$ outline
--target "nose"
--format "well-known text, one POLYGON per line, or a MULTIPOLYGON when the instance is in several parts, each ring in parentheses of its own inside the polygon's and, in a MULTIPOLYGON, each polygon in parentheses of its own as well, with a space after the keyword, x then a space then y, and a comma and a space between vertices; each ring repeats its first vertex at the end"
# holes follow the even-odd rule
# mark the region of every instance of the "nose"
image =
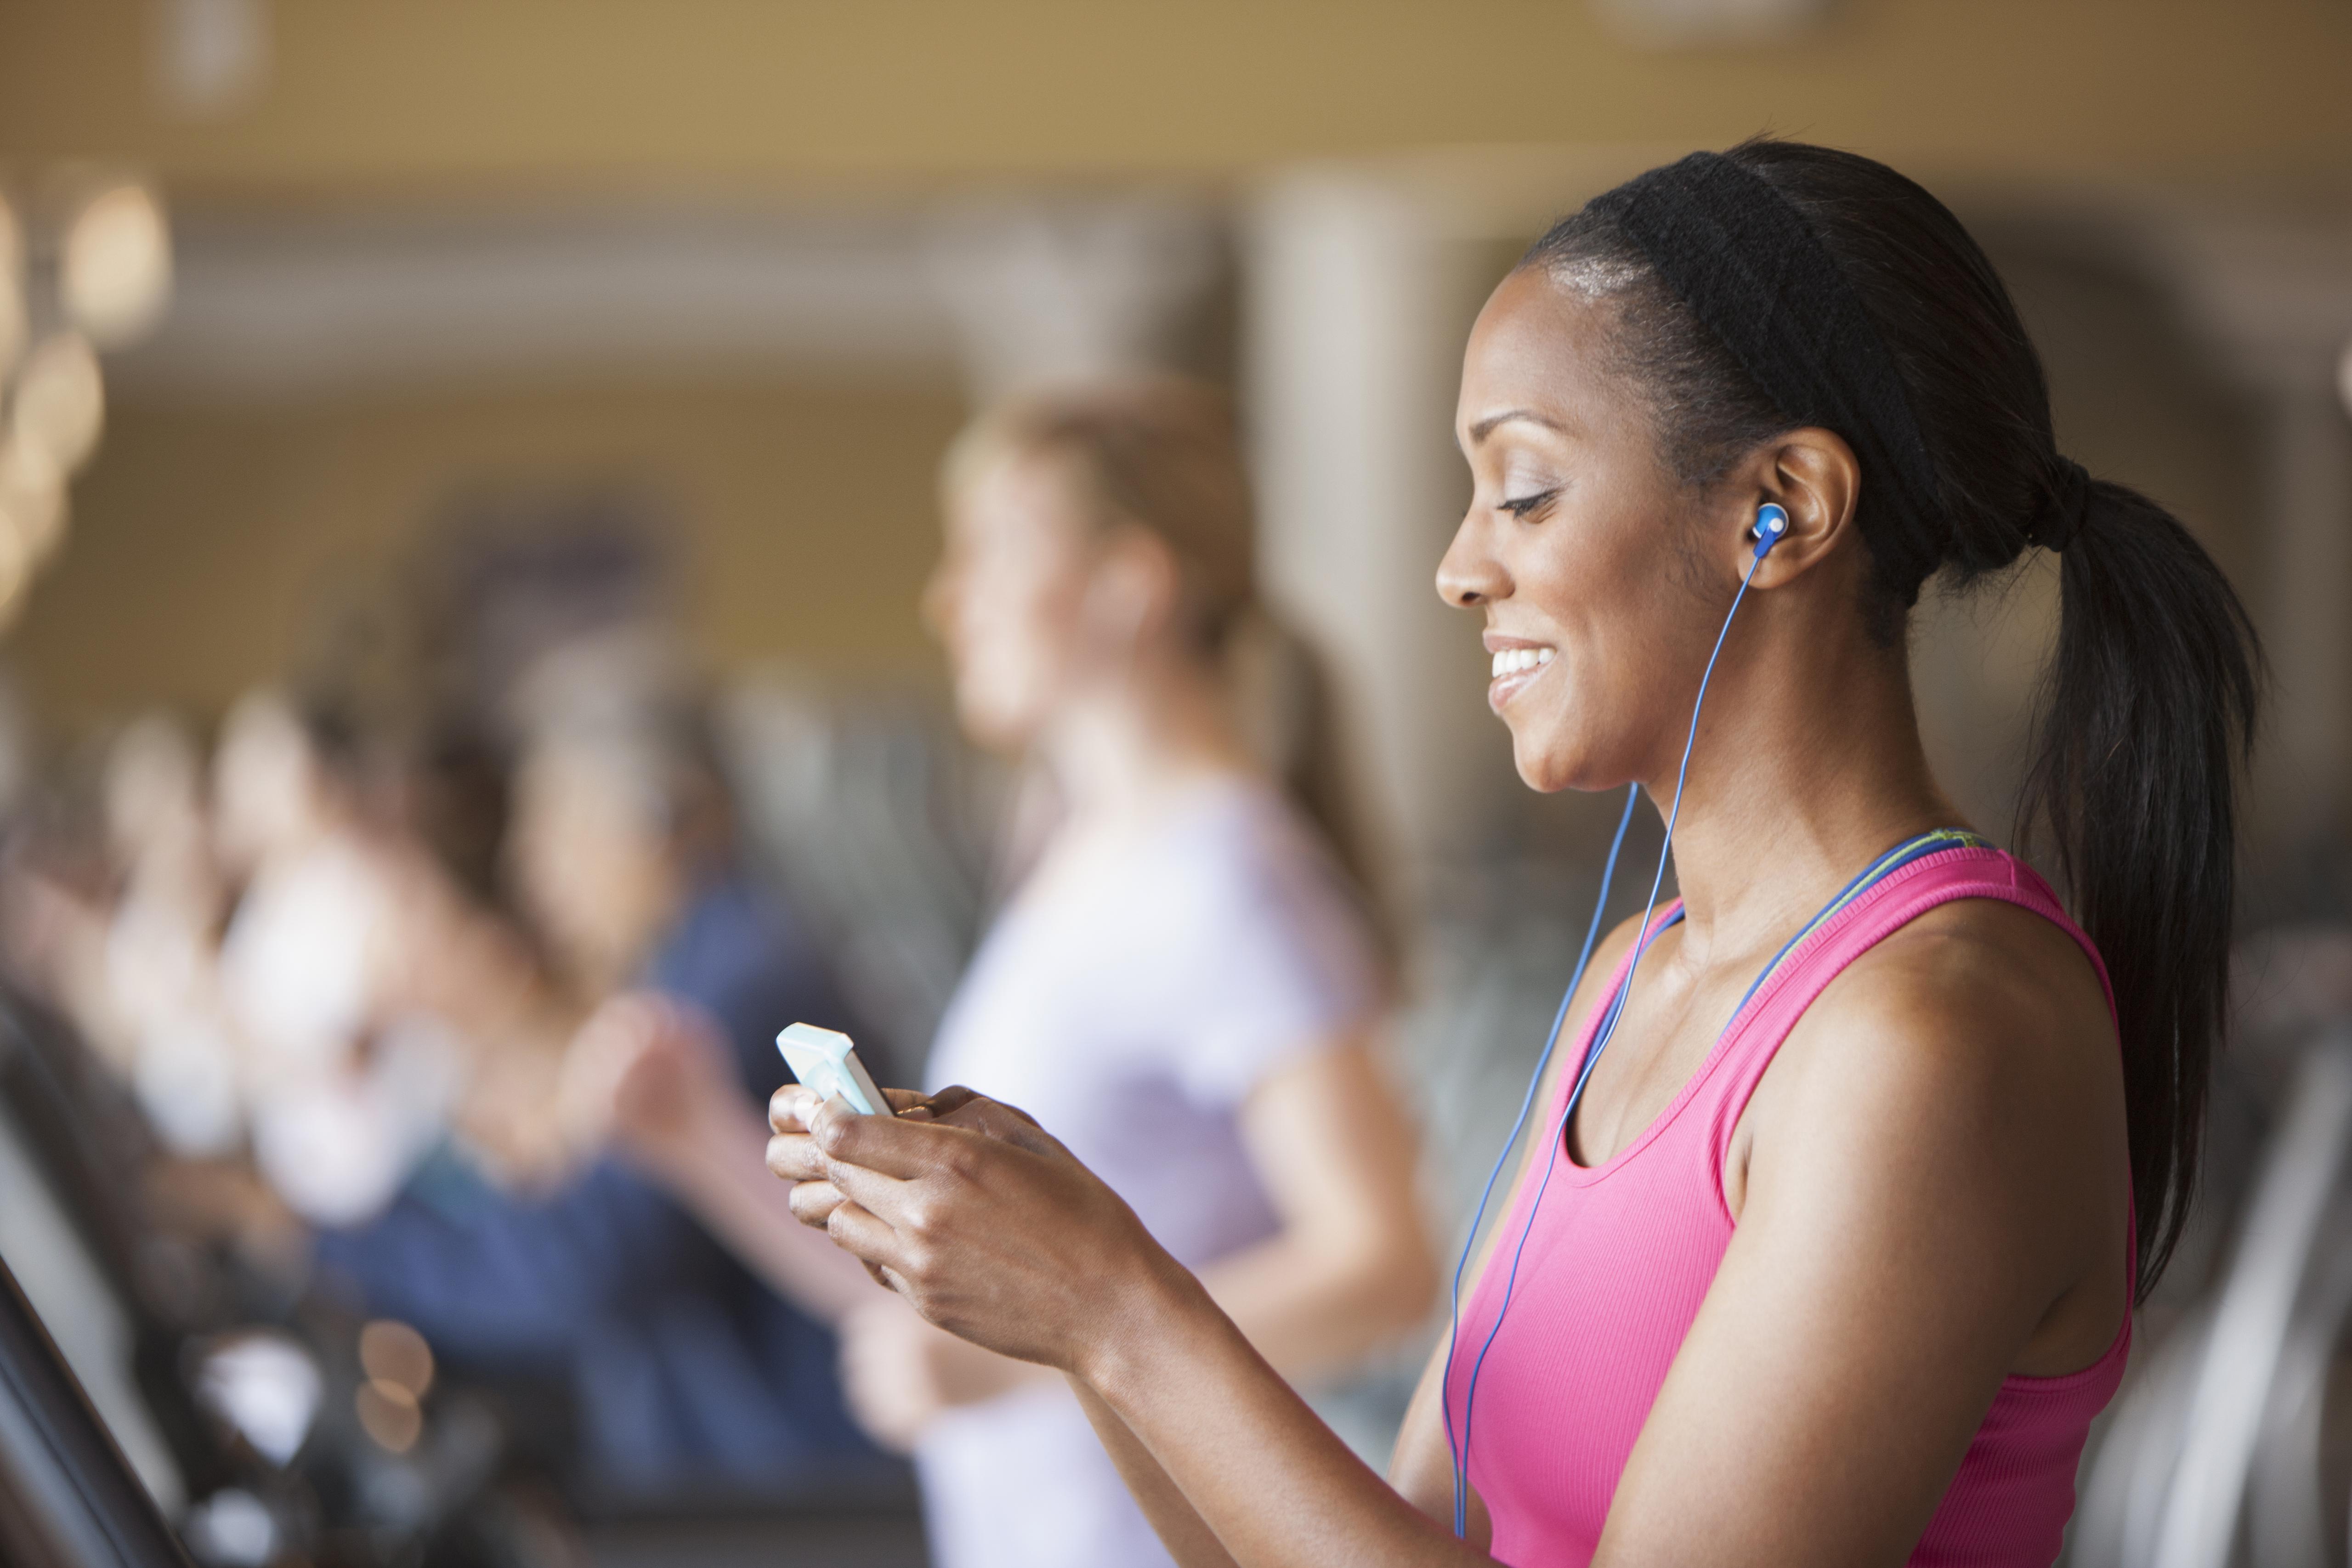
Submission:
POLYGON ((1438 567, 1435 580, 1436 593, 1451 607, 1471 610, 1509 596, 1512 581, 1486 543, 1475 512, 1465 517, 1438 567))

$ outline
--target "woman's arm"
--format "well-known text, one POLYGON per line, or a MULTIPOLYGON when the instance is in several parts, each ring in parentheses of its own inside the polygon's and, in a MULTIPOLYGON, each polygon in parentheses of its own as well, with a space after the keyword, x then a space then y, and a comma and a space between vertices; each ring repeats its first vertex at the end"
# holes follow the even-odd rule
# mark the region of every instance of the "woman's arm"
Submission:
MULTIPOLYGON (((802 1096, 781 1097, 770 1167, 793 1180, 793 1207, 902 1292, 926 1317, 1000 1354, 1057 1367, 1091 1387, 1238 1563, 1435 1564, 1486 1562, 1390 1490, 1315 1416, 1190 1273, 1160 1249, 1120 1199, 1026 1118, 988 1100, 943 1101, 938 1124, 856 1116, 832 1106, 808 1111, 802 1096), (1013 1214, 1050 1220, 1008 1225, 1013 1214), (792 1132, 807 1113, 812 1134, 792 1132)), ((1199 1551, 1203 1540, 1143 1466, 1143 1495, 1173 1541, 1199 1551)), ((1188 1568, 1222 1563, 1222 1558, 1187 1556, 1188 1568)), ((1135 1451, 1120 1444, 1113 1455, 1133 1463, 1135 1451)))
MULTIPOLYGON (((1863 984, 1859 965, 1816 1005, 1760 1093, 1738 1232, 1618 1488, 1598 1562, 1622 1563, 1696 1561, 1766 1565, 1898 1563, 1918 1537, 2002 1378, 2012 1370, 2063 1371, 2093 1360, 2124 1303, 2122 1147, 2113 1039, 2097 1009, 2053 1005, 2005 951, 1958 982, 1940 973, 1863 984), (2085 1291, 2095 1312, 2058 1353, 2042 1337, 2085 1291)), ((779 1173, 807 1178, 793 1202, 940 1324, 1001 1352, 1071 1371, 1095 1391, 1235 1563, 1255 1568, 1325 1563, 1385 1568, 1482 1560, 1355 1460, 1109 1191, 1025 1120, 974 1100, 934 1127, 818 1113, 814 1139, 781 1137, 770 1151, 779 1173)))
POLYGON ((1423 1321, 1437 1287, 1437 1270, 1417 1194, 1418 1156, 1414 1136, 1370 1043, 1360 1035, 1299 1058, 1265 1079, 1244 1103, 1240 1123, 1252 1160, 1282 1222, 1278 1234, 1201 1271, 1209 1292, 1278 1372, 1296 1381, 1344 1369, 1423 1321))
MULTIPOLYGON (((1264 1079, 1243 1106, 1240 1124, 1253 1163, 1281 1222, 1277 1234, 1202 1271, 1211 1293, 1286 1378, 1310 1378, 1345 1367, 1423 1321, 1437 1278, 1415 1192, 1417 1156, 1412 1133, 1368 1041, 1353 1036, 1305 1053, 1264 1079)), ((866 1290, 873 1299, 840 1321, 845 1392, 860 1424, 880 1443, 905 1451, 931 1422, 952 1406, 993 1397, 1053 1374, 995 1355, 927 1324, 900 1301, 866 1290)), ((776 1201, 784 1194, 762 1171, 752 1174, 776 1201)))
POLYGON ((1069 1376, 1068 1383, 1107 1452, 1149 1521, 1180 1568, 1238 1568, 1213 1531, 1129 1427, 1090 1385, 1078 1377, 1069 1376))

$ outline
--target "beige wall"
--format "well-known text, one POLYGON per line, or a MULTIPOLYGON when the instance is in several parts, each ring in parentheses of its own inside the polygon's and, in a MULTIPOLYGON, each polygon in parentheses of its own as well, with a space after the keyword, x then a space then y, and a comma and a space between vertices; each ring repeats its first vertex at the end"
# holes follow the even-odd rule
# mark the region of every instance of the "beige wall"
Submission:
POLYGON ((646 490, 680 526, 685 614, 701 656, 719 667, 780 656, 856 675, 930 680, 937 665, 916 621, 915 597, 934 549, 933 465, 964 411, 954 389, 640 380, 613 385, 525 386, 285 406, 145 406, 119 410, 94 465, 77 486, 74 531, 65 554, 37 584, 6 651, 42 717, 68 732, 159 700, 213 713, 246 685, 286 671, 313 651, 329 618, 356 599, 387 591, 412 558, 420 534, 457 497, 478 487, 608 480, 646 490))
POLYGON ((0 152, 136 157, 162 170, 179 189, 346 194, 355 190, 839 183, 1085 172, 1217 174, 1281 160, 1453 142, 1726 142, 1768 128, 1944 171, 2236 178, 2347 171, 2352 152, 2352 8, 2336 0, 1838 0, 1820 33, 1763 51, 1643 53, 1612 36, 1585 0, 273 0, 275 72, 258 102, 215 121, 173 120, 150 88, 152 19, 165 7, 141 0, 19 0, 0 9, 0 152))

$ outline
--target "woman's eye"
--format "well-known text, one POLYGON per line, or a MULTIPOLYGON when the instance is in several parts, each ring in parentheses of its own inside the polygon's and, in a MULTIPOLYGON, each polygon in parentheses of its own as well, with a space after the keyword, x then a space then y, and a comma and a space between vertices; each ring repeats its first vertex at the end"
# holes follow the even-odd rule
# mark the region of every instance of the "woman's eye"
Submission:
POLYGON ((1506 497, 1497 502, 1498 507, 1520 518, 1528 517, 1556 497, 1559 491, 1555 487, 1515 497, 1506 497))

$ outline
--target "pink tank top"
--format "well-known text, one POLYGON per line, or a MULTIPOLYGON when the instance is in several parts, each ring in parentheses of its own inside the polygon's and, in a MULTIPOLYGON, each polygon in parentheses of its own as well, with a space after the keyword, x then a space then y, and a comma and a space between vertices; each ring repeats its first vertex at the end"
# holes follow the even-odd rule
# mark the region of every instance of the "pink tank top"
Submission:
MULTIPOLYGON (((1858 956, 1917 915, 1957 898, 1994 898, 2039 913, 2074 937, 2107 985, 2096 951, 2034 872, 1998 849, 1966 847, 1931 853, 1895 870, 1814 929, 1756 989, 1668 1108, 1616 1156, 1598 1166, 1580 1167, 1556 1148, 1549 1186, 1523 1252, 1509 1309, 1479 1377, 1469 1477, 1493 1520, 1493 1556, 1521 1568, 1586 1563, 1591 1557, 1630 1452, 1716 1273, 1735 1227, 1720 1181, 1737 1121, 1780 1044, 1814 998, 1858 956)), ((2058 1378, 2011 1376, 2002 1385, 1909 1562, 1915 1565, 2046 1568, 2059 1555, 2087 1427, 2119 1385, 2130 1341, 2129 1313, 2115 1342, 2094 1365, 2058 1378)), ((1461 1318, 1447 1388, 1454 1430, 1461 1434, 1471 1364, 1496 1320, 1510 1250, 1527 1226, 1536 1179, 1523 1180, 1489 1263, 1461 1318)), ((1633 953, 1630 950, 1569 1060, 1580 1061, 1633 953)), ((1564 1073, 1543 1125, 1556 1128, 1574 1073, 1564 1073)), ((1679 914, 1673 905, 1659 914, 1654 931, 1679 914)))

